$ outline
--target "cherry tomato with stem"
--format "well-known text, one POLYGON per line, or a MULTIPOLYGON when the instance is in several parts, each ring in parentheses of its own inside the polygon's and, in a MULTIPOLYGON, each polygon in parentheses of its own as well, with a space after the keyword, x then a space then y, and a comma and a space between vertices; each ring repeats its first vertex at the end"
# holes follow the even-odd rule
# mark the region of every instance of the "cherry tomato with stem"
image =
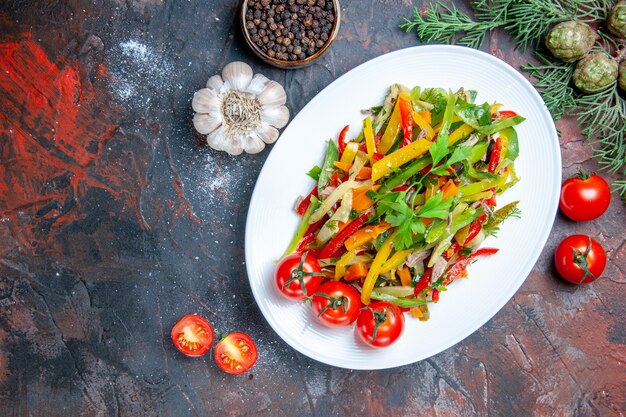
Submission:
POLYGON ((304 299, 308 296, 312 295, 318 289, 322 282, 323 276, 318 260, 307 252, 300 254, 293 254, 286 257, 279 263, 275 271, 275 281, 281 293, 287 297, 294 299, 304 299))
POLYGON ((554 259, 557 270, 564 279, 575 284, 581 284, 593 282, 602 274, 606 264, 606 255, 604 250, 601 245, 590 237, 585 235, 571 235, 563 240, 558 246, 555 252, 554 259))
POLYGON ((356 330, 363 341, 373 347, 384 347, 392 344, 402 335, 404 328, 404 316, 400 308, 393 304, 385 302, 374 302, 362 308, 357 319, 356 330))
POLYGON ((322 284, 312 298, 312 306, 317 315, 324 324, 331 326, 345 326, 354 323, 358 316, 362 305, 358 291, 351 286, 345 283, 337 281, 331 281, 322 284))
POLYGON ((214 340, 214 336, 212 327, 206 319, 194 314, 190 314, 180 319, 173 327, 171 333, 171 338, 175 347, 184 354, 191 357, 196 357, 204 355, 210 348, 214 340))
POLYGON ((216 345, 213 352, 215 361, 219 368, 230 374, 240 374, 249 370, 256 363, 258 356, 257 348, 253 340, 247 334, 240 332, 232 332, 221 339, 216 345))
POLYGON ((595 174, 589 175, 580 170, 577 176, 570 178, 563 182, 561 189, 559 205, 560 209, 566 216, 575 221, 588 221, 599 217, 606 211, 609 206, 611 197, 611 192, 608 184, 603 178, 595 174))

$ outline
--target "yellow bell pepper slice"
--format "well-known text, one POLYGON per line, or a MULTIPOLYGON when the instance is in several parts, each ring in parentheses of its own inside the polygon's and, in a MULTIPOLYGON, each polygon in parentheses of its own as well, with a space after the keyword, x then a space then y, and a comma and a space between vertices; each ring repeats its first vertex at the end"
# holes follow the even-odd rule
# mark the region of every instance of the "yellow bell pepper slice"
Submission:
POLYGON ((372 128, 371 119, 369 116, 364 120, 364 125, 363 130, 366 143, 366 147, 368 156, 371 160, 375 152, 376 154, 376 148, 374 140, 373 132, 372 128))
POLYGON ((499 103, 495 103, 491 106, 490 111, 490 112, 492 115, 496 113, 503 105, 504 104, 499 103))
MULTIPOLYGON (((381 138, 379 146, 379 150, 381 154, 386 154, 393 145, 402 127, 401 120, 401 113, 399 107, 399 102, 402 97, 407 98, 402 93, 398 98, 395 105, 387 126, 381 138)), ((410 96, 408 99, 410 103, 410 96)))
POLYGON ((342 163, 351 164, 353 163, 357 153, 359 146, 359 144, 355 142, 349 142, 346 146, 346 147, 341 157, 340 162, 342 163))
POLYGON ((413 115, 413 119, 416 124, 416 125, 420 127, 420 129, 426 129, 426 133, 425 137, 429 140, 433 139, 435 135, 435 133, 428 120, 426 120, 420 113, 422 112, 414 112, 413 115))
POLYGON ((470 134, 474 131, 473 127, 467 124, 463 124, 451 133, 448 138, 448 147, 453 145, 460 140, 464 138, 470 134))
POLYGON ((345 274, 348 263, 356 256, 356 252, 357 248, 349 251, 342 255, 340 259, 336 262, 335 267, 335 274, 334 279, 337 280, 341 279, 345 274))
POLYGON ((381 269, 381 274, 390 272, 398 267, 408 256, 412 251, 410 250, 403 250, 397 252, 387 260, 384 264, 381 269))
POLYGON ((372 167, 372 181, 376 181, 386 175, 390 173, 393 169, 401 167, 404 164, 427 152, 432 144, 431 140, 423 139, 423 138, 399 149, 377 161, 372 167))
POLYGON ((361 301, 367 306, 370 302, 371 294, 382 267, 388 258, 392 250, 393 242, 397 233, 396 231, 389 236, 387 238, 376 255, 366 277, 362 288, 361 301))

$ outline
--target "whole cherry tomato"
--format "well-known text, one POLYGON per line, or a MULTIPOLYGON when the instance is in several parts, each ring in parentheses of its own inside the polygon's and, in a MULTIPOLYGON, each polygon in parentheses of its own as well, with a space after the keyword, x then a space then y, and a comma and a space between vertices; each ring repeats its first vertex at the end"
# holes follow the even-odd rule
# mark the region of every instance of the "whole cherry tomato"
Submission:
POLYGON ((563 182, 561 190, 559 207, 566 216, 575 221, 586 221, 595 219, 602 215, 607 209, 610 203, 610 190, 609 186, 605 180, 599 176, 595 174, 588 175, 580 171, 578 175, 563 182))
POLYGON ((313 294, 312 305, 317 315, 322 322, 330 326, 345 326, 353 323, 357 318, 362 305, 360 299, 359 293, 351 286, 342 282, 335 281, 331 281, 321 285, 315 294, 313 294))
POLYGON ((554 259, 557 270, 564 279, 572 283, 577 284, 589 283, 600 277, 606 265, 606 255, 601 245, 590 237, 583 235, 573 235, 564 239, 558 246, 555 252, 554 259))
POLYGON ((385 302, 374 302, 367 306, 362 308, 357 319, 356 330, 360 337, 368 344, 374 347, 383 347, 388 346, 395 342, 401 335, 404 329, 404 316, 401 310, 396 305, 385 302))
POLYGON ((320 287, 323 277, 318 260, 306 252, 302 254, 293 254, 286 257, 278 264, 275 273, 275 280, 278 287, 282 294, 290 298, 297 299, 302 299, 312 295, 320 287))

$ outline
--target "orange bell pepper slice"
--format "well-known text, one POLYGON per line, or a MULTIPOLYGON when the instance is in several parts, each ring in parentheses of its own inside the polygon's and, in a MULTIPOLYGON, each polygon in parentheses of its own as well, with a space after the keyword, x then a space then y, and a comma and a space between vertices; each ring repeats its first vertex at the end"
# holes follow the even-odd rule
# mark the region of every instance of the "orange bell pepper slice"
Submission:
POLYGON ((444 200, 450 197, 457 195, 459 191, 458 187, 456 185, 453 180, 449 179, 445 185, 443 186, 442 191, 443 193, 442 200, 444 200))
POLYGON ((344 244, 347 250, 351 250, 365 244, 371 240, 374 239, 387 230, 392 226, 388 223, 383 221, 376 225, 367 225, 358 230, 352 235, 345 240, 344 244))
POLYGON ((334 166, 347 173, 348 173, 352 165, 351 163, 347 163, 338 161, 334 161, 336 162, 333 162, 334 166))
POLYGON ((401 270, 397 271, 402 285, 405 286, 410 286, 411 284, 412 279, 410 271, 408 267, 404 266, 401 270))
POLYGON ((369 269, 366 263, 360 262, 352 265, 348 268, 344 276, 344 280, 348 281, 352 281, 361 279, 366 277, 369 269))
POLYGON ((371 186, 361 187, 354 190, 353 198, 352 203, 352 209, 359 211, 363 211, 369 208, 374 204, 374 200, 370 199, 366 192, 371 191, 376 191, 381 185, 375 185, 371 186))

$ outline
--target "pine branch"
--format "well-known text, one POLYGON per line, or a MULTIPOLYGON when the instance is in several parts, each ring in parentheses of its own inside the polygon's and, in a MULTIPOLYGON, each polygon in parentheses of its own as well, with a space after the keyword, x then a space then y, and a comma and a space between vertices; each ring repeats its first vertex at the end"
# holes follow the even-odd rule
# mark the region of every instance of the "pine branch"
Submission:
POLYGON ((621 195, 623 201, 626 203, 626 180, 617 180, 612 183, 612 184, 614 191, 621 195))
POLYGON ((594 94, 580 95, 574 99, 574 104, 571 108, 571 113, 577 117, 579 125, 583 128, 582 133, 588 138, 594 138, 593 143, 597 145, 594 149, 594 154, 607 171, 626 175, 626 138, 624 126, 624 120, 626 120, 626 101, 620 96, 617 85, 613 85, 611 88, 594 94))
POLYGON ((574 90, 569 83, 563 81, 571 78, 575 65, 571 63, 565 63, 560 61, 556 61, 543 54, 536 52, 537 57, 542 65, 536 65, 530 64, 522 67, 523 70, 529 73, 535 80, 534 84, 543 97, 546 104, 554 119, 557 120, 564 116, 567 109, 571 107, 575 104, 574 97, 574 90))
POLYGON ((404 18, 404 23, 400 27, 407 32, 415 30, 419 38, 425 42, 437 41, 451 44, 456 43, 473 48, 480 48, 484 41, 486 34, 490 31, 504 24, 504 21, 499 20, 481 21, 476 21, 460 10, 453 3, 449 6, 440 2, 429 4, 426 8, 423 13, 417 8, 414 8, 414 14, 412 20, 404 18))

